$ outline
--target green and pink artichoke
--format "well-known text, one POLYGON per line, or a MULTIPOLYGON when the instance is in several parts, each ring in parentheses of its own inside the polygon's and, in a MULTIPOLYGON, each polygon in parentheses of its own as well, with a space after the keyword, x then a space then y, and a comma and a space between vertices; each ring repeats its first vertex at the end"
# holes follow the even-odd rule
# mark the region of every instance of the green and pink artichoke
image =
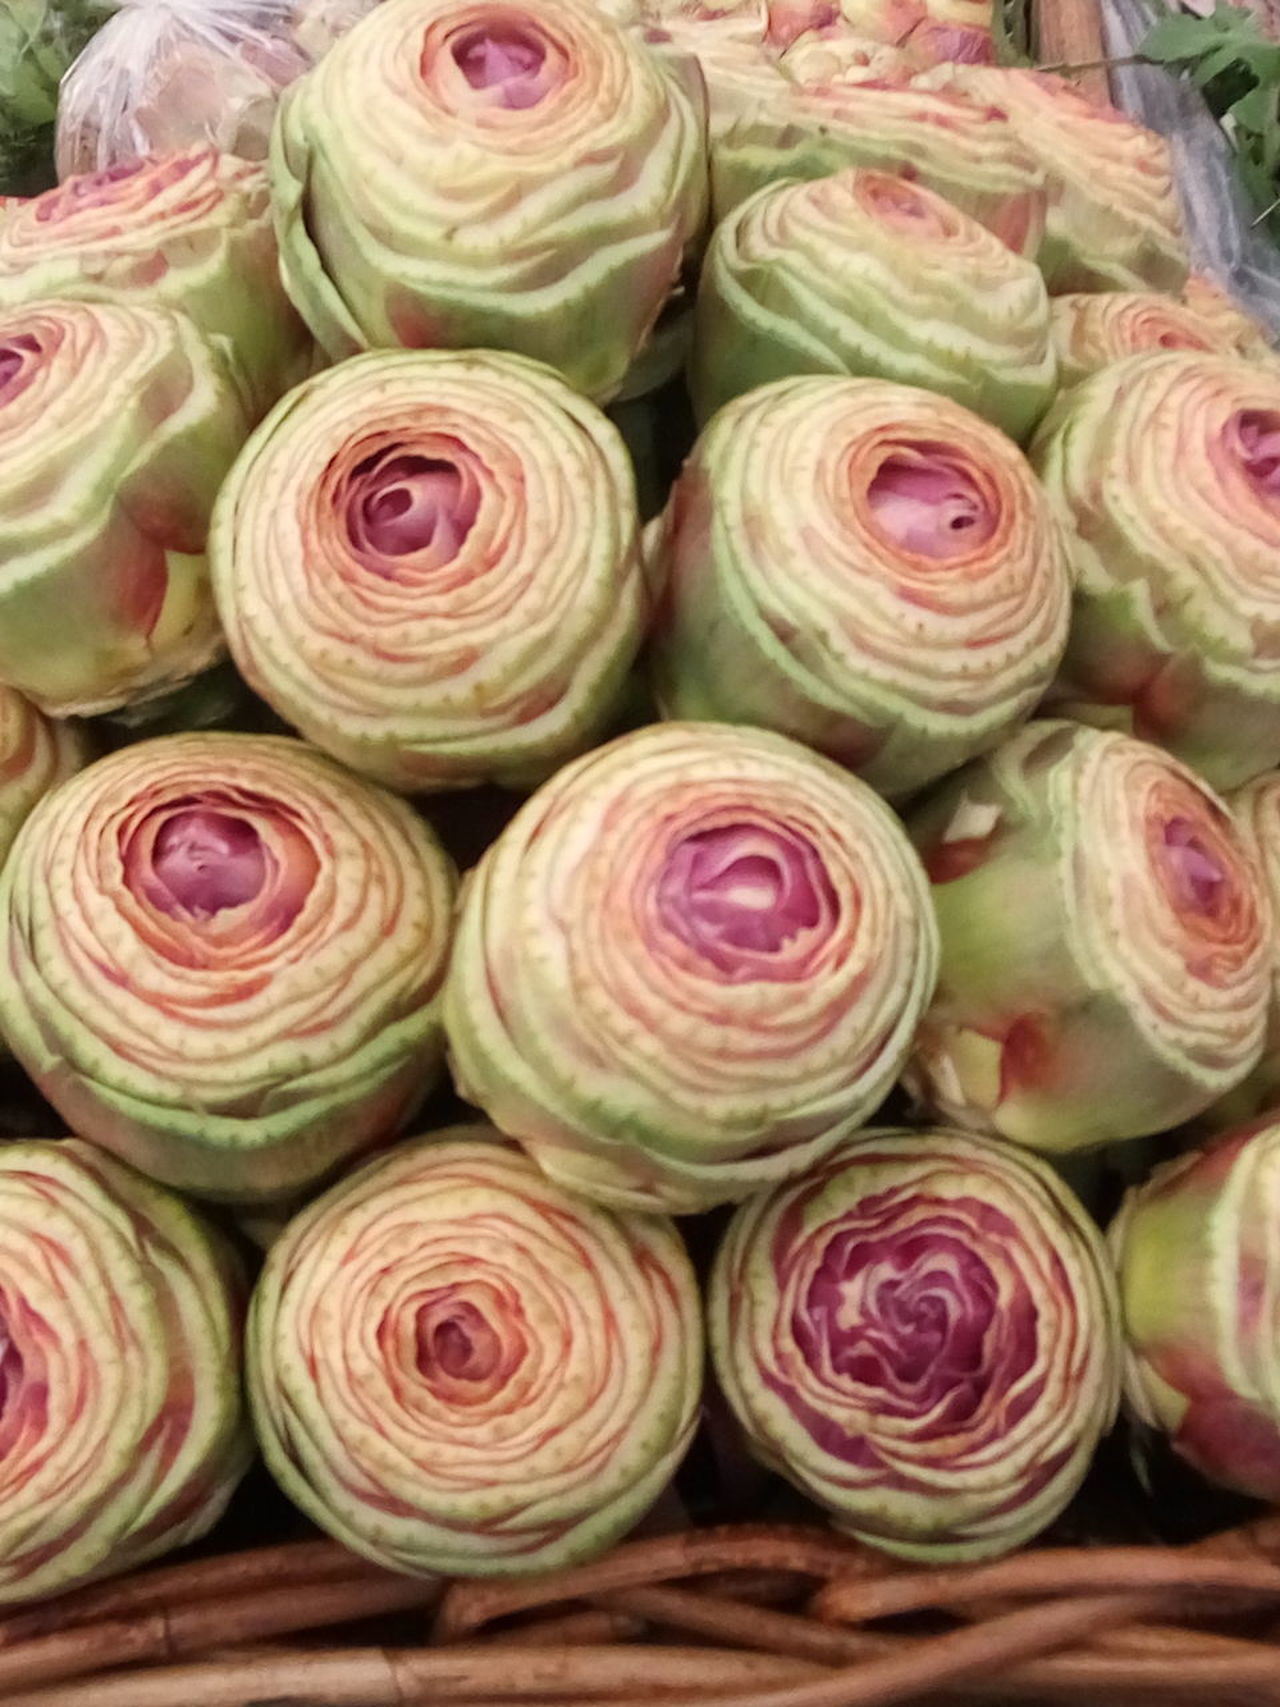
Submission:
POLYGON ((260 416, 302 373, 311 354, 309 341, 281 286, 265 168, 207 148, 197 148, 71 179, 13 209, 0 223, 0 312, 51 298, 169 308, 181 311, 209 338, 224 341, 250 414, 260 416))
POLYGON ((704 90, 695 66, 680 55, 650 50, 639 32, 613 22, 588 0, 541 0, 527 7, 484 0, 385 0, 283 96, 272 146, 271 168, 284 281, 320 345, 335 359, 372 347, 483 347, 509 350, 545 361, 594 399, 614 396, 652 328, 705 221, 704 90))
POLYGON ((759 724, 798 738, 849 767, 890 798, 907 795, 995 744, 1031 712, 1053 678, 1067 635, 1071 590, 1058 526, 1024 457, 1003 433, 951 401, 889 382, 805 376, 764 386, 734 400, 715 415, 684 466, 653 544, 654 571, 664 590, 652 645, 658 697, 667 715, 759 724))
POLYGON ((528 784, 590 745, 616 704, 640 641, 647 603, 642 582, 634 478, 621 435, 602 413, 544 366, 505 353, 397 352, 366 353, 320 375, 285 398, 250 441, 222 492, 209 547, 214 583, 232 653, 245 678, 306 737, 355 769, 399 790, 415 791, 495 780, 528 784))
POLYGON ((1054 293, 1120 290, 1181 291, 1188 277, 1189 259, 1168 141, 1111 106, 1094 101, 1066 78, 1014 67, 986 65, 946 65, 922 76, 923 87, 960 91, 1002 113, 1044 168, 1048 186, 1047 225, 1039 262, 1054 293))
POLYGON ((57 716, 103 712, 181 686, 224 651, 205 558, 209 520, 218 490, 250 428, 227 362, 184 315, 153 305, 53 300, 0 311, 0 680, 57 716))
POLYGON ((1096 374, 1064 396, 1046 420, 1031 455, 1065 528, 1076 591, 1072 630, 1052 706, 1074 719, 1126 730, 1164 746, 1221 788, 1233 788, 1280 763, 1280 365, 1184 351, 1135 355, 1096 374))
POLYGON ((1020 440, 1030 433, 1055 394, 1057 374, 1045 284, 1034 262, 1017 255, 988 230, 927 188, 864 168, 806 182, 785 182, 761 189, 719 225, 710 244, 700 283, 690 380, 695 407, 702 422, 730 399, 769 381, 801 374, 823 373, 891 380, 949 396, 1020 440))
POLYGON ((220 1516, 251 1458, 240 1380, 240 1327, 246 1287, 231 1250, 180 1199, 79 1139, 5 1142, 0 1158, 0 1604, 45 1599, 88 1579, 122 1572, 203 1536, 220 1516))
POLYGON ((1217 333, 1229 340, 1233 351, 1244 356, 1268 358, 1275 356, 1271 338, 1266 328, 1238 304, 1234 298, 1208 275, 1192 271, 1181 293, 1181 301, 1214 326, 1217 333))
POLYGON ((756 76, 717 77, 718 63, 699 54, 707 78, 712 119, 710 147, 713 209, 721 220, 757 190, 784 179, 822 177, 849 167, 872 168, 920 182, 987 227, 1010 247, 1034 259, 1041 245, 1046 217, 1045 167, 997 108, 960 90, 922 87, 909 56, 847 35, 815 31, 801 36, 773 61, 773 85, 756 76))
POLYGON ((6 973, 0 989, 0 1022, 14 1054, 72 1128, 168 1184, 201 1196, 240 1202, 284 1200, 313 1186, 349 1158, 395 1132, 429 1089, 441 1062, 440 994, 451 929, 454 872, 430 831, 403 802, 349 775, 325 756, 283 737, 193 734, 163 737, 123 749, 82 771, 43 800, 24 824, 0 878, 6 973))
POLYGON ((406 1574, 513 1575, 562 1566, 600 1553, 640 1519, 667 1485, 692 1437, 699 1408, 703 1353, 699 1296, 693 1271, 672 1222, 655 1216, 613 1215, 562 1190, 488 1127, 456 1127, 400 1146, 335 1187, 294 1220, 274 1242, 252 1305, 247 1364, 253 1413, 266 1462, 286 1492, 317 1524, 353 1550, 406 1574))
POLYGON ((1159 749, 1124 735, 1057 721, 1029 723, 994 752, 956 773, 908 815, 908 827, 932 881, 942 952, 937 992, 916 1039, 906 1080, 924 1104, 946 1121, 1053 1153, 1158 1132, 1199 1115, 1243 1080, 1261 1054, 1272 981, 1272 919, 1261 875, 1226 807, 1194 773, 1159 749))
POLYGON ((1270 1502, 1280 1501, 1280 1363, 1277 1359, 1280 1284, 1280 1126, 1273 1121, 1238 1129, 1207 1148, 1165 1164, 1128 1196, 1109 1234, 1118 1268, 1126 1345, 1125 1394, 1129 1409, 1142 1422, 1168 1436, 1175 1452, 1216 1483, 1270 1502))
POLYGON ((557 1182, 614 1207, 692 1211, 735 1199, 803 1170, 869 1118, 894 1083, 934 985, 937 943, 924 875, 897 820, 869 788, 831 762, 772 732, 717 724, 670 723, 629 734, 563 768, 527 802, 469 875, 445 997, 445 1018, 456 1085, 557 1182))
POLYGON ((950 1563, 999 1555, 1031 1539, 1062 1511, 1082 1481, 1099 1440, 1113 1422, 1120 1394, 1120 1349, 1114 1280, 1101 1234, 1047 1164, 1008 1145, 942 1130, 868 1132, 799 1178, 753 1198, 736 1212, 717 1257, 707 1303, 715 1373, 755 1452, 824 1508, 837 1526, 867 1544, 922 1563, 950 1563))
POLYGON ((49 719, 13 689, 0 687, 0 865, 6 858, 19 829, 37 802, 50 790, 82 768, 89 758, 89 741, 82 727, 72 722, 49 719))
POLYGON ((1184 302, 1159 292, 1114 292, 1098 293, 1069 293, 1051 299, 1051 319, 1061 384, 1064 389, 1131 355, 1164 350, 1189 351, 1227 355, 1238 353, 1238 331, 1221 320, 1211 320, 1184 302))

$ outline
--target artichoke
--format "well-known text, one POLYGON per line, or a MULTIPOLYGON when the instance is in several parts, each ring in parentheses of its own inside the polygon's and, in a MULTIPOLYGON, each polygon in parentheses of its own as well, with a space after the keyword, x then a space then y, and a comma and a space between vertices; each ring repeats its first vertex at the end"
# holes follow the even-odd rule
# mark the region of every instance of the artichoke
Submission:
POLYGON ((70 1126, 164 1182, 203 1196, 247 1203, 287 1198, 315 1184, 344 1160, 394 1131, 425 1092, 441 1059, 439 1000, 451 922, 453 871, 431 833, 404 803, 352 778, 329 759, 283 737, 192 733, 129 746, 87 768, 41 801, 23 826, 0 878, 7 975, 0 985, 0 1021, 15 1055, 70 1126))
POLYGON ((513 1575, 564 1565, 600 1552, 637 1522, 668 1483, 692 1436, 698 1414, 703 1354, 697 1281, 673 1224, 657 1217, 614 1215, 566 1194, 487 1127, 456 1127, 401 1146, 343 1181, 289 1224, 271 1250, 251 1311, 247 1356, 253 1414, 267 1463, 286 1492, 317 1524, 355 1551, 406 1574, 513 1575))
POLYGON ((12 209, 0 225, 0 312, 49 298, 163 307, 183 311, 207 337, 225 340, 248 410, 256 419, 300 376, 310 353, 307 336, 280 286, 266 169, 204 147, 72 179, 12 209))
POLYGON ((754 1197, 737 1211, 717 1256, 708 1299, 709 1335, 717 1376, 755 1451, 827 1510, 839 1528, 890 1553, 935 1564, 977 1559, 1008 1551, 1033 1537, 1063 1509, 1085 1476, 1093 1450, 1114 1419, 1119 1396, 1120 1352, 1115 1285, 1101 1235, 1048 1165, 1007 1145, 945 1131, 876 1131, 846 1145, 804 1176, 754 1197))
POLYGON ((931 188, 986 226, 1016 251, 1035 257, 1044 231, 1046 200, 1044 167, 1000 112, 958 90, 930 90, 919 85, 911 59, 890 49, 876 49, 858 38, 816 32, 800 37, 776 62, 777 89, 744 85, 732 111, 718 92, 714 66, 705 66, 713 116, 719 104, 724 113, 711 132, 712 195, 716 219, 723 219, 759 188, 786 178, 816 178, 856 165, 904 175, 931 188))
POLYGON ((832 373, 888 379, 940 393, 972 409, 1018 439, 1030 433, 1054 394, 1056 378, 1047 293, 1037 267, 933 192, 899 178, 868 170, 851 170, 813 181, 780 183, 755 193, 719 226, 710 244, 700 284, 690 379, 695 408, 703 421, 728 400, 769 380, 807 373, 832 373))
POLYGON ((1187 280, 1189 264, 1171 154, 1167 140, 1111 107, 1097 104, 1064 78, 1021 68, 951 64, 925 74, 921 86, 959 90, 1003 113, 1046 171, 1049 194, 1046 233, 1039 259, 1050 289, 1057 293, 1117 290, 1180 291, 1187 280))
POLYGON ((0 686, 0 865, 5 860, 21 825, 40 798, 83 766, 89 755, 87 736, 75 723, 48 719, 16 691, 0 686))
POLYGON ((1115 292, 1098 294, 1072 293, 1053 298, 1051 305, 1051 321, 1061 385, 1066 388, 1130 355, 1162 350, 1196 351, 1229 355, 1237 352, 1237 334, 1220 321, 1209 320, 1192 307, 1166 295, 1149 292, 1115 292))
POLYGON ((1280 1124, 1264 1122, 1229 1134, 1207 1149, 1168 1162, 1128 1196, 1110 1233, 1118 1269, 1126 1343, 1125 1399, 1136 1418, 1168 1436, 1175 1451, 1207 1477, 1237 1491, 1274 1502, 1280 1498, 1280 1363, 1276 1357, 1280 1208, 1280 1124))
POLYGON ((457 1087, 561 1184, 615 1207, 690 1211, 729 1201, 805 1168, 868 1118, 893 1084, 934 984, 937 943, 925 879, 897 821, 871 790, 836 766, 775 733, 716 724, 672 724, 644 727, 565 767, 524 805, 469 877, 445 998, 446 1027, 457 1087))
POLYGON ((608 420, 552 372, 523 358, 488 352, 375 352, 342 363, 290 394, 257 431, 223 491, 211 538, 211 561, 221 614, 235 660, 250 683, 307 737, 354 768, 398 789, 417 790, 484 781, 530 782, 590 743, 615 703, 638 645, 645 611, 633 475, 621 436, 608 420))
POLYGON ((846 765, 890 798, 907 794, 995 744, 1032 710, 1052 679, 1067 636, 1071 588, 1057 524, 1024 458, 1003 434, 956 404, 907 387, 876 381, 804 376, 757 388, 718 411, 685 465, 656 538, 656 567, 666 587, 653 653, 659 701, 669 716, 762 724, 802 740, 846 765))
POLYGON ((540 0, 535 9, 478 0, 385 0, 283 96, 270 155, 285 284, 323 348, 335 359, 371 347, 491 347, 545 360, 584 393, 602 400, 616 393, 669 294, 705 216, 704 94, 695 66, 680 57, 649 51, 638 34, 612 22, 587 0, 540 0))
POLYGON ((1132 732, 1167 747, 1220 788, 1231 788, 1280 763, 1280 367, 1230 357, 1173 351, 1133 356, 1095 375, 1065 395, 1047 420, 1031 454, 1066 529, 1076 591, 1072 631, 1052 705, 1066 716, 1132 732))
POLYGON ((930 874, 943 951, 936 997, 920 1028, 906 1080, 923 1102, 947 1121, 1049 1151, 1065 1151, 1159 1131, 1198 1115, 1245 1077, 1261 1053, 1271 982, 1272 924, 1260 874, 1225 806, 1191 771, 1156 748, 1121 734, 1048 720, 1027 725, 994 752, 957 773, 909 815, 908 828, 930 874))
POLYGON ((189 679, 218 656, 223 647, 204 557, 209 520, 218 489, 250 428, 226 362, 183 315, 155 306, 48 301, 0 313, 0 679, 55 715, 96 713, 157 695, 189 679))
POLYGON ((1229 294, 1206 274, 1191 272, 1183 289, 1181 300, 1204 320, 1212 323, 1219 334, 1228 340, 1236 353, 1249 357, 1271 357, 1275 354, 1270 337, 1265 327, 1242 309, 1229 294))
POLYGON ((228 1248, 178 1198, 78 1139, 6 1142, 0 1150, 0 1395, 0 1603, 42 1600, 84 1580, 126 1570, 204 1535, 217 1520, 250 1460, 239 1370, 243 1280, 228 1248))

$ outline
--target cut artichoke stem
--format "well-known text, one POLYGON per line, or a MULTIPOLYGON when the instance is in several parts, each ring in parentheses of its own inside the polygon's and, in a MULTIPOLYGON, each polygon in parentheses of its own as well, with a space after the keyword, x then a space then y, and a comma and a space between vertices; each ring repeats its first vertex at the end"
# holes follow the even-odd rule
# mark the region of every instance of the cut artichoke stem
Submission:
POLYGON ((709 1334, 716 1375, 756 1454, 824 1507, 837 1527, 868 1544, 921 1563, 955 1563, 998 1556, 1031 1539, 1063 1510, 1084 1478, 1095 1448, 1114 1420, 1119 1397, 1120 1351, 1115 1285, 1101 1236, 1072 1194, 1045 1163, 1008 1145, 944 1130, 867 1132, 800 1177, 752 1198, 737 1211, 717 1255, 708 1297, 709 1334))
POLYGON ((219 1517, 252 1458, 241 1397, 239 1327, 246 1285, 231 1249, 178 1198, 80 1139, 13 1141, 0 1148, 0 1296, 0 1431, 0 1604, 44 1599, 86 1580, 123 1572, 205 1535, 219 1517))
POLYGON ((321 374, 286 397, 248 443, 218 499, 209 555, 223 627, 239 670, 264 699, 308 739, 375 781, 411 794, 495 782, 526 789, 597 739, 614 714, 641 640, 648 599, 642 576, 635 484, 621 437, 601 412, 546 367, 507 353, 371 352, 321 374))
POLYGON ((734 1199, 801 1170, 869 1117, 896 1078, 934 983, 936 942, 924 878, 896 819, 866 785, 796 743, 766 731, 717 724, 671 723, 638 730, 563 768, 524 805, 469 876, 444 1001, 451 1059, 458 1091, 526 1147, 551 1178, 614 1207, 690 1212, 734 1199))
POLYGON ((607 402, 623 385, 704 227, 707 193, 703 153, 704 87, 696 67, 682 55, 648 47, 640 31, 614 23, 587 0, 543 0, 528 9, 460 0, 385 0, 284 95, 272 140, 271 168, 283 279, 318 341, 334 359, 373 347, 501 348, 545 361, 588 397, 607 402))
POLYGON ((394 1135, 429 1091, 442 1059, 439 999, 451 929, 454 871, 429 829, 402 801, 365 784, 295 739, 231 734, 165 736, 122 749, 82 771, 40 803, 24 825, 0 879, 10 973, 0 993, 0 1022, 16 1057, 71 1126, 159 1179, 198 1196, 251 1205, 287 1200, 321 1183, 351 1157, 394 1135))
POLYGON ((452 1127, 405 1144, 341 1182, 292 1221, 274 1240, 252 1307, 248 1336, 249 1388, 256 1428, 268 1465, 286 1492, 314 1521, 348 1547, 391 1569, 415 1575, 516 1576, 591 1558, 627 1532, 663 1493, 691 1440, 698 1416, 703 1356, 698 1284, 674 1225, 657 1216, 614 1216, 563 1191, 489 1127, 452 1127))
POLYGON ((1001 739, 1031 712, 1051 682, 1067 638, 1071 588, 1059 526, 1025 459, 1004 434, 950 400, 889 382, 805 376, 757 387, 716 413, 683 469, 649 545, 652 571, 662 591, 651 653, 659 699, 668 716, 760 724, 801 740, 846 765, 890 798, 906 797, 1001 739))

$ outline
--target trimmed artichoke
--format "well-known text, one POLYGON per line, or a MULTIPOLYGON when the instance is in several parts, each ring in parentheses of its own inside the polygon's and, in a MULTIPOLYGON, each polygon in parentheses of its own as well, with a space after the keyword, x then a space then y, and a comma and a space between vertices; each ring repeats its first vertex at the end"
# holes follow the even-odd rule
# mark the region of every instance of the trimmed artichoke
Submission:
POLYGON ((733 107, 718 89, 715 63, 705 64, 712 113, 711 162, 713 208, 718 221, 763 186, 785 179, 823 177, 847 167, 866 167, 902 175, 925 185, 993 231, 1009 247, 1035 258, 1043 236, 1046 206, 1045 169, 1001 112, 961 91, 922 88, 909 57, 847 36, 815 32, 801 37, 776 61, 776 89, 743 80, 733 107))
POLYGON ((491 347, 543 359, 592 398, 613 396, 656 320, 705 217, 704 93, 695 67, 677 56, 656 53, 586 0, 543 0, 527 8, 483 0, 385 0, 283 96, 270 157, 285 284, 323 348, 335 359, 371 347, 491 347))
POLYGON ((664 1489, 690 1442, 698 1415, 703 1353, 697 1281, 673 1224, 657 1217, 611 1215, 562 1191, 488 1127, 455 1127, 403 1145, 342 1182, 290 1223, 273 1245, 253 1303, 248 1340, 250 1391, 257 1430, 268 1465, 287 1493, 314 1521, 352 1550, 406 1574, 513 1575, 562 1566, 599 1553, 633 1526, 664 1489))
POLYGON ((89 746, 86 734, 75 723, 48 719, 16 691, 0 686, 0 865, 4 861, 23 822, 40 798, 80 769, 89 759, 89 746))
POLYGON ((760 730, 694 723, 649 726, 562 768, 520 811, 470 875, 444 1003, 450 1051, 457 1087, 563 1185, 616 1207, 691 1211, 725 1202, 803 1170, 868 1118, 892 1086, 935 981, 937 943, 924 876, 896 819, 866 785, 788 739, 760 730))
POLYGON ((340 364, 289 395, 256 433, 223 490, 211 538, 211 562, 221 615, 236 662, 252 686, 307 737, 354 768, 396 788, 412 791, 497 780, 517 785, 533 781, 590 744, 617 701, 640 640, 645 609, 633 475, 621 436, 606 418, 549 370, 522 358, 489 352, 377 352, 340 364))
POLYGON ((839 1529, 896 1555, 935 1564, 980 1559, 1008 1551, 1032 1538, 1062 1511, 1081 1482, 1098 1441, 1114 1421, 1119 1397, 1120 1350, 1114 1281, 1101 1236, 1065 1185, 1038 1159, 999 1143, 944 1131, 874 1132, 858 1138, 801 1178, 758 1196, 737 1210, 717 1257, 707 1304, 715 1372, 756 1453, 826 1509, 839 1529))
POLYGON ((439 998, 451 924, 454 873, 432 835, 404 803, 353 778, 325 757, 287 738, 195 733, 164 737, 123 749, 78 774, 39 804, 22 828, 0 880, 7 975, 0 985, 0 1021, 15 1055, 69 1125, 163 1181, 198 1195, 245 1203, 287 1198, 310 1187, 351 1156, 391 1134, 420 1101, 441 1057, 439 998))
POLYGON ((924 87, 957 89, 1003 113, 1046 171, 1049 194, 1046 233, 1039 260, 1050 288, 1054 293, 1150 289, 1177 293, 1187 281, 1189 262, 1170 151, 1167 140, 1111 107, 1095 103, 1066 79, 1022 68, 950 64, 922 77, 924 87))
POLYGON ((1235 352, 1248 357, 1274 357, 1276 353, 1266 328, 1238 305, 1235 300, 1208 275, 1192 271, 1183 289, 1181 300, 1204 320, 1212 323, 1217 333, 1229 340, 1235 352))
MULTIPOLYGON (((1258 868, 1270 902, 1273 921, 1273 943, 1280 950, 1280 773, 1272 772, 1255 779, 1226 798, 1243 839, 1258 868)), ((1275 953, 1272 965, 1272 989, 1263 1055, 1250 1075, 1210 1111, 1215 1128, 1241 1123, 1280 1106, 1280 952, 1275 953)))
POLYGON ((656 538, 655 566, 666 588, 653 645, 659 702, 669 716, 755 723, 792 735, 845 764, 890 798, 906 795, 996 743, 1032 710, 1052 679, 1067 636, 1071 588, 1057 524, 1025 459, 1001 432, 947 399, 884 382, 809 376, 749 391, 716 414, 685 465, 656 538))
POLYGON ((72 179, 12 209, 0 225, 0 311, 49 298, 163 307, 182 311, 209 338, 225 339, 250 414, 259 417, 302 372, 310 353, 307 337, 280 285, 266 169, 204 147, 72 179))
POLYGON ((1160 1131, 1200 1114, 1245 1077, 1261 1053, 1271 983, 1272 919, 1259 872, 1225 806, 1191 771, 1156 748, 1119 734, 1049 720, 1028 725, 993 753, 958 772, 909 815, 908 828, 929 872, 943 949, 937 993, 917 1037, 906 1081, 928 1107, 953 1123, 1056 1153, 1160 1131))
POLYGON ((183 315, 155 306, 48 301, 0 313, 0 680, 57 716, 97 713, 160 694, 192 678, 224 650, 204 556, 210 516, 218 490, 250 427, 226 362, 183 315))
POLYGON ((774 184, 751 197, 718 227, 708 250, 700 285, 690 381, 695 408, 702 422, 730 399, 771 380, 807 373, 833 373, 893 380, 950 396, 1020 440, 1030 433, 1055 393, 1056 376, 1047 293, 1037 268, 931 190, 879 172, 853 169, 817 181, 774 184))
POLYGON ((1150 292, 1114 292, 1097 294, 1076 293, 1055 297, 1051 302, 1051 324, 1063 389, 1129 356, 1151 351, 1175 350, 1232 355, 1237 349, 1237 333, 1208 319, 1188 305, 1166 295, 1150 292))
POLYGON ((42 1600, 87 1579, 125 1571, 204 1535, 219 1517, 251 1458, 240 1390, 240 1324, 245 1286, 229 1248, 176 1197, 78 1139, 6 1142, 0 1149, 0 1396, 0 1603, 42 1600))
POLYGON ((1231 788, 1280 763, 1280 368, 1228 357, 1173 351, 1134 356, 1095 375, 1063 397, 1046 421, 1031 454, 1066 532, 1076 588, 1072 630, 1052 706, 1077 720, 1125 729, 1162 745, 1199 770, 1217 787, 1231 788))
POLYGON ((1234 1490, 1273 1502, 1280 1499, 1280 1363, 1276 1355, 1280 1285, 1280 1124, 1264 1122, 1230 1134, 1204 1151, 1183 1156, 1161 1167, 1128 1197, 1109 1234, 1118 1268, 1126 1340, 1125 1395, 1129 1408, 1143 1423, 1168 1435, 1174 1450, 1204 1475, 1234 1490))

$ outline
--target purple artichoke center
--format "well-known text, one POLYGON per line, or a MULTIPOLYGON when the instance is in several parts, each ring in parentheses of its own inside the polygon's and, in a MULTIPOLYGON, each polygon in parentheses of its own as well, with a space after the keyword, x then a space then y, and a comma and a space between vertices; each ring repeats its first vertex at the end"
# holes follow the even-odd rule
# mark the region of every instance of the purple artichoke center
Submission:
POLYGON ((941 447, 922 446, 892 454, 880 465, 868 489, 867 496, 877 527, 905 551, 935 560, 962 555, 988 542, 996 527, 996 516, 973 480, 950 459, 941 447))
POLYGON ((18 383, 24 369, 28 364, 27 357, 41 355, 41 345, 33 334, 20 333, 0 342, 0 407, 12 400, 22 388, 18 383))
POLYGON ((158 887, 152 898, 163 911, 172 915, 183 913, 205 920, 226 909, 243 905, 258 897, 267 876, 267 860, 259 833, 249 822, 232 814, 206 808, 193 808, 175 813, 157 833, 152 864, 158 887))
POLYGON ((811 1367, 824 1368, 839 1380, 891 1394, 899 1400, 912 1395, 921 1410, 950 1395, 949 1415, 973 1411, 982 1398, 989 1335, 998 1314, 998 1287, 984 1259, 952 1232, 924 1230, 897 1234, 842 1229, 831 1238, 792 1323, 796 1342, 811 1367))
POLYGON ((452 45, 453 56, 471 88, 495 92, 497 104, 512 110, 526 109, 536 105, 547 92, 546 80, 541 75, 546 57, 545 46, 531 26, 508 23, 483 26, 469 32, 452 45))
POLYGON ((24 1371, 23 1359, 8 1330, 7 1324, 0 1318, 0 1394, 0 1419, 7 1412, 11 1403, 17 1399, 22 1382, 24 1371))
POLYGON ((738 822, 689 835, 670 848, 658 885, 658 906, 665 927, 724 972, 739 968, 742 955, 777 955, 803 933, 814 930, 834 915, 836 901, 818 852, 806 838, 789 828, 738 822))
POLYGON ((428 1383, 438 1380, 483 1382, 490 1380, 502 1361, 503 1351, 500 1339, 476 1305, 456 1299, 442 1306, 438 1303, 424 1304, 419 1311, 416 1324, 417 1364, 419 1372, 428 1383))
POLYGON ((365 562, 429 552, 437 565, 452 561, 468 536, 480 506, 476 487, 453 462, 423 455, 398 451, 369 458, 354 470, 346 502, 346 525, 351 546, 365 562))
POLYGON ((1280 498, 1280 416, 1260 411, 1243 411, 1235 417, 1234 425, 1237 451, 1249 480, 1259 492, 1269 498, 1280 498))
POLYGON ((1187 818, 1175 816, 1164 823, 1160 856, 1178 910, 1211 917, 1217 910, 1228 881, 1228 874, 1221 862, 1200 836, 1197 826, 1187 818))

